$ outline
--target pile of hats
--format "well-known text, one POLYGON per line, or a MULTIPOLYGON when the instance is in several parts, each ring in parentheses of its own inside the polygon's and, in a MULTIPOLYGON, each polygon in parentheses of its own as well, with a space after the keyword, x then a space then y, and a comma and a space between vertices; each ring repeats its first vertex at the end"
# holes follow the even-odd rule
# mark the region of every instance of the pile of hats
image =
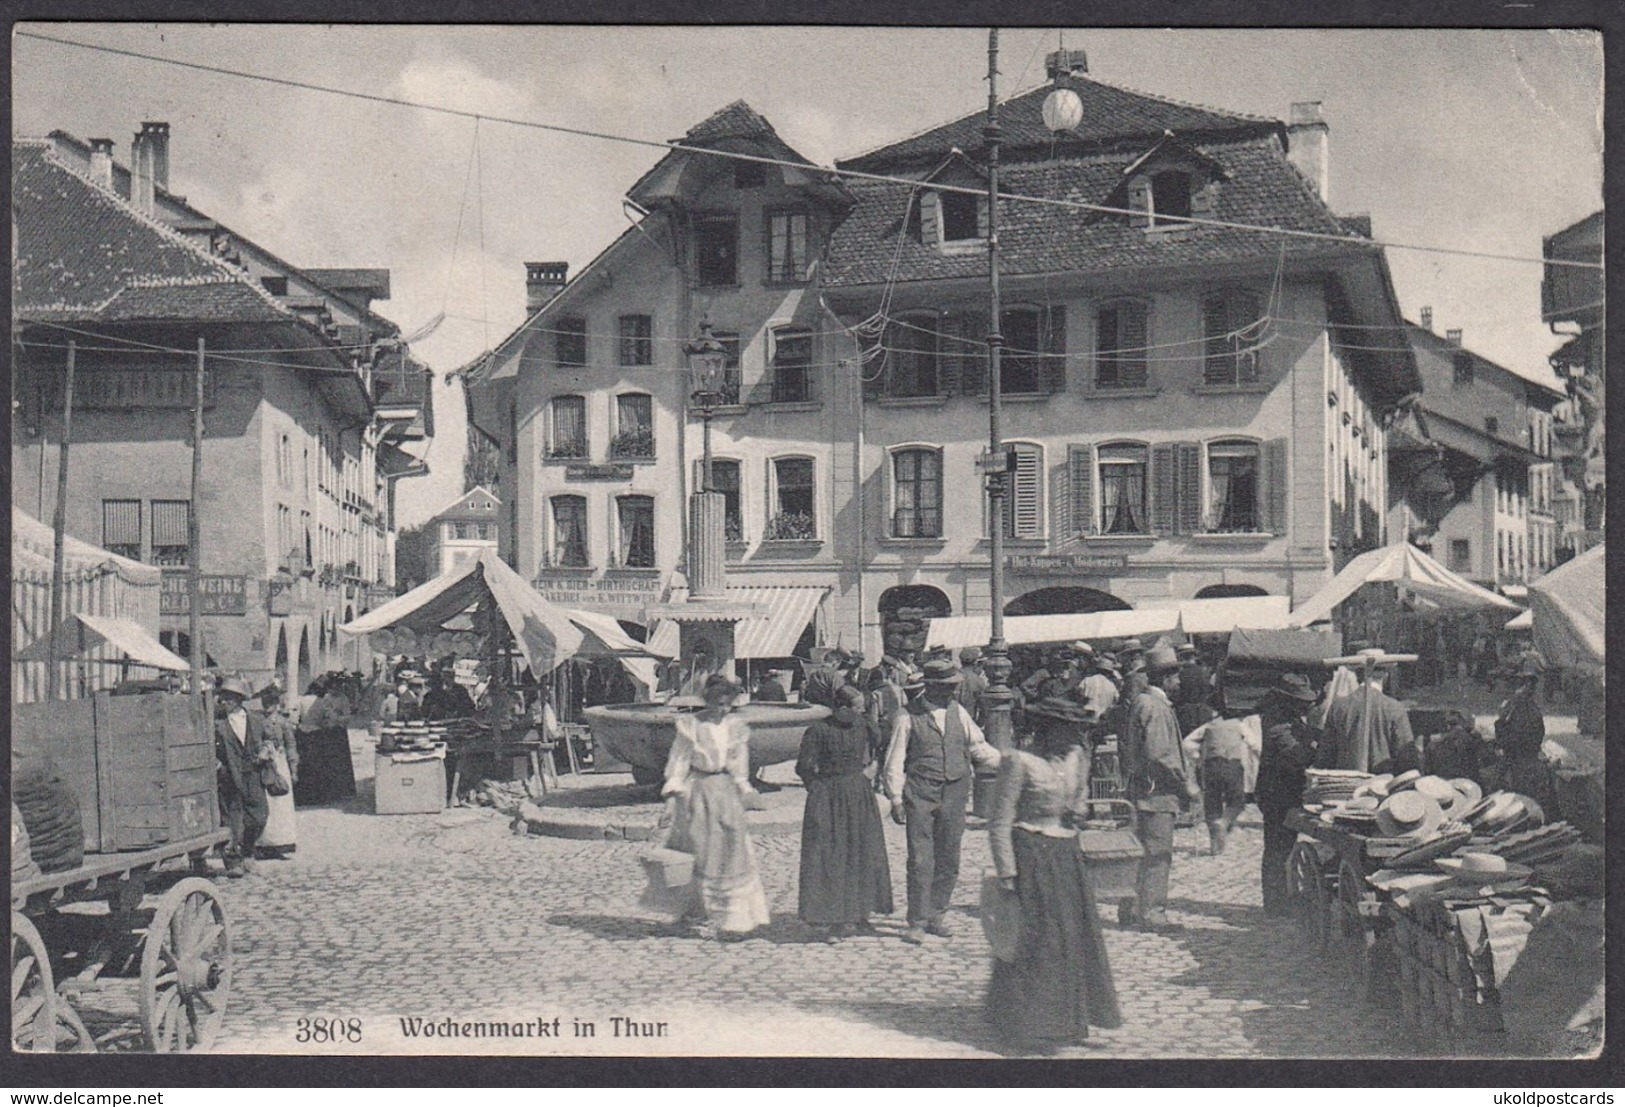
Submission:
POLYGON ((1305 772, 1306 784, 1302 798, 1305 805, 1316 805, 1339 804, 1351 798, 1357 786, 1371 778, 1371 774, 1362 771, 1309 768, 1305 772))
POLYGON ((1495 853, 1507 859, 1537 867, 1557 859, 1582 840, 1578 830, 1566 822, 1538 825, 1517 831, 1487 836, 1476 836, 1472 841, 1472 848, 1495 853))
POLYGON ((1478 784, 1465 778, 1450 780, 1412 770, 1396 775, 1387 773, 1369 777, 1355 784, 1346 800, 1327 807, 1320 816, 1325 822, 1344 821, 1368 826, 1376 837, 1433 840, 1448 831, 1451 836, 1460 836, 1468 829, 1465 824, 1467 814, 1481 805, 1482 794, 1478 784))
POLYGON ((1478 803, 1465 817, 1479 835, 1489 837, 1509 834, 1524 829, 1540 826, 1546 822, 1544 812, 1533 798, 1517 793, 1498 790, 1478 803))

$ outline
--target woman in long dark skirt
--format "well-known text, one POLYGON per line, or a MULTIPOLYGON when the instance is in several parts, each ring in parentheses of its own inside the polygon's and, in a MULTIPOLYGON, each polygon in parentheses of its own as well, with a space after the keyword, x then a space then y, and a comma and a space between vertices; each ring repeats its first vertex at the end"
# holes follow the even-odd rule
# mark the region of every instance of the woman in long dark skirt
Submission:
POLYGON ((1013 961, 995 958, 987 1000, 987 1016, 1009 1048, 1043 1054, 1086 1041, 1090 1025, 1107 1029, 1121 1026, 1121 1017, 1091 885, 1072 817, 1085 813, 1088 795, 1087 761, 1080 744, 1089 721, 1083 707, 1068 698, 1055 697, 1027 705, 1028 744, 1002 761, 989 826, 990 842, 997 874, 1005 890, 1019 896, 1020 931, 1013 961))
POLYGON ((804 735, 795 771, 807 786, 801 846, 799 912, 802 921, 823 931, 825 940, 834 943, 868 925, 869 915, 894 911, 890 874, 882 827, 873 790, 865 771, 873 756, 865 708, 866 698, 861 690, 848 684, 837 691, 831 717, 812 724, 804 735))
POLYGON ((301 758, 300 778, 293 792, 297 806, 304 806, 342 801, 356 795, 355 779, 347 725, 351 712, 350 703, 337 682, 327 677, 321 677, 310 688, 317 696, 315 703, 307 709, 298 724, 297 740, 301 758))

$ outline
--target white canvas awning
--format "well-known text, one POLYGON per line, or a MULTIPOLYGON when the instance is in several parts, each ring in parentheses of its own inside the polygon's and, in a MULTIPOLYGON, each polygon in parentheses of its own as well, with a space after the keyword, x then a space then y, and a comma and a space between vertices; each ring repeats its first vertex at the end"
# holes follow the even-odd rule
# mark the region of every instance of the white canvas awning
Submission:
MULTIPOLYGON (((165 647, 139 624, 132 620, 75 612, 58 627, 55 635, 57 660, 119 662, 126 657, 131 664, 167 671, 190 671, 190 664, 165 647), (122 658, 95 657, 96 648, 105 644, 111 646, 122 658)), ((18 653, 18 661, 49 661, 52 635, 45 635, 18 653)))
POLYGON ((1606 560, 1605 545, 1598 545, 1529 585, 1534 647, 1557 667, 1599 670, 1605 665, 1606 560))
MULTIPOLYGON (((755 605, 767 611, 766 615, 739 620, 735 630, 735 659, 742 660, 790 657, 809 623, 816 617, 819 605, 829 588, 813 586, 731 586, 726 589, 726 600, 730 603, 755 605)), ((649 637, 649 651, 666 656, 676 656, 678 648, 678 626, 673 620, 658 620, 649 637)), ((671 603, 681 602, 687 597, 686 589, 673 589, 671 603)))
POLYGON ((1399 543, 1358 555, 1316 594, 1291 613, 1291 623, 1302 627, 1330 617, 1334 609, 1367 583, 1388 581, 1432 605, 1457 609, 1496 608, 1517 612, 1518 605, 1449 570, 1427 554, 1408 543, 1399 543))
MULTIPOLYGON (((1165 601, 1136 610, 1006 617, 1003 624, 1008 644, 1020 645, 1136 637, 1177 633, 1194 634, 1227 633, 1239 626, 1260 629, 1277 629, 1286 625, 1291 600, 1281 596, 1263 596, 1165 601)), ((991 617, 983 615, 931 619, 926 645, 928 649, 986 645, 991 635, 991 617)))

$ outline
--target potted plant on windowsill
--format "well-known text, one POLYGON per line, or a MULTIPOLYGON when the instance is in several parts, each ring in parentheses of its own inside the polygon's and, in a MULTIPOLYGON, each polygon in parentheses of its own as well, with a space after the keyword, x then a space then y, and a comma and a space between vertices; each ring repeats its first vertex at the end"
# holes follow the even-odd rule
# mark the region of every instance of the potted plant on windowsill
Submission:
POLYGON ((653 459, 655 454, 653 432, 648 428, 629 428, 618 433, 610 442, 610 456, 617 459, 653 459))
POLYGON ((768 521, 764 534, 764 539, 770 541, 816 541, 817 537, 814 519, 810 514, 798 512, 781 512, 771 517, 768 521))
POLYGON ((588 453, 586 443, 581 440, 571 440, 553 444, 548 447, 545 456, 547 460, 568 460, 583 461, 588 459, 588 453))

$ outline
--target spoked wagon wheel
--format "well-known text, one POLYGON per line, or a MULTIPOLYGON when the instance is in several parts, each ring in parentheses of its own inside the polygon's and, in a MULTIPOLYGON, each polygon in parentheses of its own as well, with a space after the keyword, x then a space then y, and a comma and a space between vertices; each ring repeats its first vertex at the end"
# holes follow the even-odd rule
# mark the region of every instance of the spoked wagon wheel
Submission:
POLYGON ((231 934, 225 909, 211 882, 191 876, 171 887, 158 903, 143 946, 139 996, 141 1021, 147 1044, 154 1052, 185 1052, 211 1045, 223 1022, 231 981, 231 934))
POLYGON ((97 1051, 96 1042, 72 1003, 66 996, 58 995, 56 1007, 56 1052, 77 1053, 93 1053, 97 1051))
POLYGON ((1311 843, 1301 841, 1295 844, 1286 862, 1288 888, 1300 926, 1306 938, 1317 948, 1323 947, 1325 939, 1326 908, 1322 881, 1323 873, 1317 852, 1311 843))
POLYGON ((11 915, 11 1047, 14 1052, 54 1052, 57 1022, 55 989, 49 959, 41 936, 28 918, 14 911, 11 915))

